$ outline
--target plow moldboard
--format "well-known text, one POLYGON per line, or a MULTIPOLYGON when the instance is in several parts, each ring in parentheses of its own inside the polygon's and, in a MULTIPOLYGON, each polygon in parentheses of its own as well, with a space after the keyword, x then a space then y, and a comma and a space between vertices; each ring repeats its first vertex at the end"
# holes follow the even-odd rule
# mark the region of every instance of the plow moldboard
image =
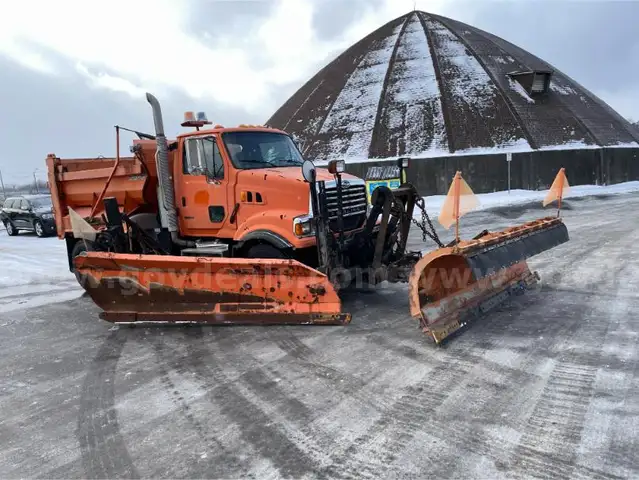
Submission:
POLYGON ((116 323, 200 323, 226 325, 235 324, 343 324, 350 322, 350 314, 341 313, 341 302, 326 275, 293 260, 267 259, 233 259, 197 257, 117 254, 101 252, 88 252, 74 259, 81 283, 96 304, 102 309, 101 318, 116 323))

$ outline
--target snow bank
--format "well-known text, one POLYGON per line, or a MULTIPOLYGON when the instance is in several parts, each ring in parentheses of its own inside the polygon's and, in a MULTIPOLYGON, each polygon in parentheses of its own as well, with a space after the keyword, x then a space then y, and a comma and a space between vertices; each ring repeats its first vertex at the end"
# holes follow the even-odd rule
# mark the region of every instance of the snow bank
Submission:
MULTIPOLYGON (((477 194, 480 205, 476 210, 484 210, 497 207, 521 205, 533 202, 537 202, 541 203, 549 190, 532 191, 528 190, 511 190, 511 192, 503 191, 491 193, 477 194)), ((633 181, 607 186, 586 185, 570 186, 569 192, 565 195, 565 199, 586 197, 596 195, 610 195, 639 192, 639 181, 633 181)), ((445 199, 445 195, 437 195, 424 197, 427 209, 434 212, 440 211, 445 199)))
POLYGON ((79 297, 83 292, 72 273, 68 269, 67 256, 65 243, 56 237, 39 238, 33 234, 23 232, 17 236, 11 237, 6 234, 6 230, 1 225, 0 230, 0 312, 5 312, 19 308, 63 301, 79 297))

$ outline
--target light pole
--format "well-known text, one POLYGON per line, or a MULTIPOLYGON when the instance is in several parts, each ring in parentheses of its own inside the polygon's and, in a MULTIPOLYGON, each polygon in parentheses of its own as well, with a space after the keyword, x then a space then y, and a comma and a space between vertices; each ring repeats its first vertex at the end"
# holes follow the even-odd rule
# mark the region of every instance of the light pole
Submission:
POLYGON ((0 185, 2 189, 2 191, 3 199, 6 198, 5 186, 4 185, 1 170, 0 173, 0 185))

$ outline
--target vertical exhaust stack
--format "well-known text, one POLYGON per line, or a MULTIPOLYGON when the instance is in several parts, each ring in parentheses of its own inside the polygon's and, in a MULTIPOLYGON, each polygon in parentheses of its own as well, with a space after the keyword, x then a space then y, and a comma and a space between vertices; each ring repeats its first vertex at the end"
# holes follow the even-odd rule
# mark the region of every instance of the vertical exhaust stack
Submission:
POLYGON ((186 241, 180 238, 178 234, 178 223, 173 184, 171 179, 168 156, 168 149, 167 140, 164 133, 163 121, 160 104, 156 98, 151 94, 147 92, 146 97, 153 110, 154 127, 156 132, 157 152, 157 157, 156 162, 157 166, 159 187, 163 205, 167 215, 167 227, 170 233, 172 241, 176 244, 182 246, 195 246, 193 242, 186 241))

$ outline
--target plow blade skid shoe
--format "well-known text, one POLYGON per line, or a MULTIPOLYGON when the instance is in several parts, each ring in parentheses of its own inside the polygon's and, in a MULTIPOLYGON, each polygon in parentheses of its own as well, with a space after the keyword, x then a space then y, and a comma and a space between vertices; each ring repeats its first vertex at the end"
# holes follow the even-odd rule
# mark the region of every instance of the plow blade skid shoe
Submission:
POLYGON ((244 325, 309 324, 340 325, 350 322, 351 314, 341 313, 341 302, 329 280, 325 275, 294 260, 270 259, 236 259, 201 257, 119 254, 87 251, 74 259, 80 283, 101 310, 100 318, 115 323, 188 323, 222 325, 244 325))
POLYGON ((473 240, 460 242, 456 247, 441 248, 426 255, 416 263, 409 280, 409 294, 411 315, 418 320, 423 331, 439 344, 447 337, 515 294, 521 294, 539 281, 538 275, 530 271, 526 259, 569 241, 567 226, 558 218, 552 217, 538 220, 497 232, 492 232, 473 240))

